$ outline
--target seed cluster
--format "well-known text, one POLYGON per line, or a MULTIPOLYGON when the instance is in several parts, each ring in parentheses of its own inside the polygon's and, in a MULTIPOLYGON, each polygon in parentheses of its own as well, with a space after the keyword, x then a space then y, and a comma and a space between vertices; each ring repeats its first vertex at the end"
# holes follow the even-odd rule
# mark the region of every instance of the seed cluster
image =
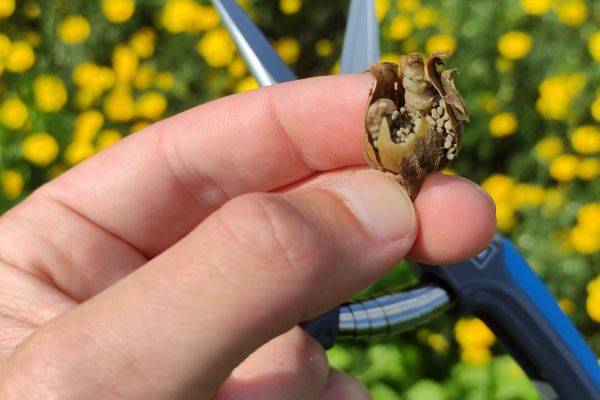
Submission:
POLYGON ((431 130, 435 129, 438 134, 445 134, 444 150, 445 150, 447 159, 452 161, 455 157, 458 149, 458 142, 455 130, 448 114, 445 110, 445 104, 442 99, 431 108, 430 113, 425 117, 431 130))

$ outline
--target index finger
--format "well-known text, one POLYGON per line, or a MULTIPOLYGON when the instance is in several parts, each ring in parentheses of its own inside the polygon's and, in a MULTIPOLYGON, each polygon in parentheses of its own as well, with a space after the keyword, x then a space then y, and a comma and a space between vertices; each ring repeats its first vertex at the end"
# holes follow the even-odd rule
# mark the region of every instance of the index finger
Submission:
POLYGON ((58 201, 150 257, 158 254, 182 237, 214 210, 231 198, 246 192, 269 191, 307 177, 314 173, 363 163, 361 134, 366 102, 371 85, 371 77, 367 73, 344 76, 321 77, 291 82, 224 98, 195 108, 156 124, 126 139, 64 174, 43 189, 42 193, 58 201))

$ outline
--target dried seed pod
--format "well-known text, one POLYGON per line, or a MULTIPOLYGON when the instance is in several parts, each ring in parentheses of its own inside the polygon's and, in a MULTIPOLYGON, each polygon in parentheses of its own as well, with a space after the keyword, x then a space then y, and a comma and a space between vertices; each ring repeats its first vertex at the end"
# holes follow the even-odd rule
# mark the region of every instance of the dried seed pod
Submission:
POLYGON ((468 114, 463 101, 453 82, 455 69, 440 71, 444 60, 450 56, 450 52, 435 52, 425 61, 416 53, 401 57, 401 64, 385 63, 372 65, 368 71, 375 77, 369 100, 363 139, 366 157, 369 164, 376 169, 393 173, 397 181, 405 187, 411 199, 415 199, 426 176, 431 173, 443 169, 450 161, 456 157, 460 148, 464 121, 468 121, 468 114))

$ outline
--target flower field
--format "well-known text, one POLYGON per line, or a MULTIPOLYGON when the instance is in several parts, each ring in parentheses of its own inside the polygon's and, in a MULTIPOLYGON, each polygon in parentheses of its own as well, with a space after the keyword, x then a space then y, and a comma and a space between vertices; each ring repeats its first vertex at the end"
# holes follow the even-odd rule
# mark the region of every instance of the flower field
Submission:
MULTIPOLYGON (((377 15, 381 25, 382 60, 397 61, 402 53, 448 50, 455 52, 448 64, 461 70, 456 82, 465 99, 472 120, 465 128, 462 151, 448 173, 460 174, 481 184, 496 202, 498 228, 513 240, 579 328, 596 354, 600 356, 600 2, 588 0, 377 0, 377 15)), ((45 182, 132 133, 160 119, 217 97, 258 88, 209 1, 191 0, 0 0, 0 211, 8 210, 45 182)), ((353 373, 369 386, 375 400, 538 399, 538 395, 518 366, 502 350, 491 333, 479 320, 466 316, 457 320, 441 316, 426 326, 397 336, 367 341, 343 342, 329 351, 331 365, 353 373)), ((348 1, 277 0, 240 1, 283 58, 300 77, 338 73, 348 1)), ((409 283, 413 278, 406 266, 402 263, 370 291, 409 283)))

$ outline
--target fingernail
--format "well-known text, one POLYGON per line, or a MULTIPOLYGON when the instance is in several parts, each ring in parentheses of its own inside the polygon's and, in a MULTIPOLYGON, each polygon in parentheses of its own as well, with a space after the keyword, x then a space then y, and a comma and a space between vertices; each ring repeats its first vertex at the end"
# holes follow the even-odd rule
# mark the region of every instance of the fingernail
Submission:
POLYGON ((403 188, 391 180, 390 177, 375 171, 366 170, 356 172, 343 179, 337 180, 329 187, 342 196, 348 206, 369 233, 380 239, 394 241, 411 238, 415 235, 416 227, 416 220, 413 205, 403 188))

